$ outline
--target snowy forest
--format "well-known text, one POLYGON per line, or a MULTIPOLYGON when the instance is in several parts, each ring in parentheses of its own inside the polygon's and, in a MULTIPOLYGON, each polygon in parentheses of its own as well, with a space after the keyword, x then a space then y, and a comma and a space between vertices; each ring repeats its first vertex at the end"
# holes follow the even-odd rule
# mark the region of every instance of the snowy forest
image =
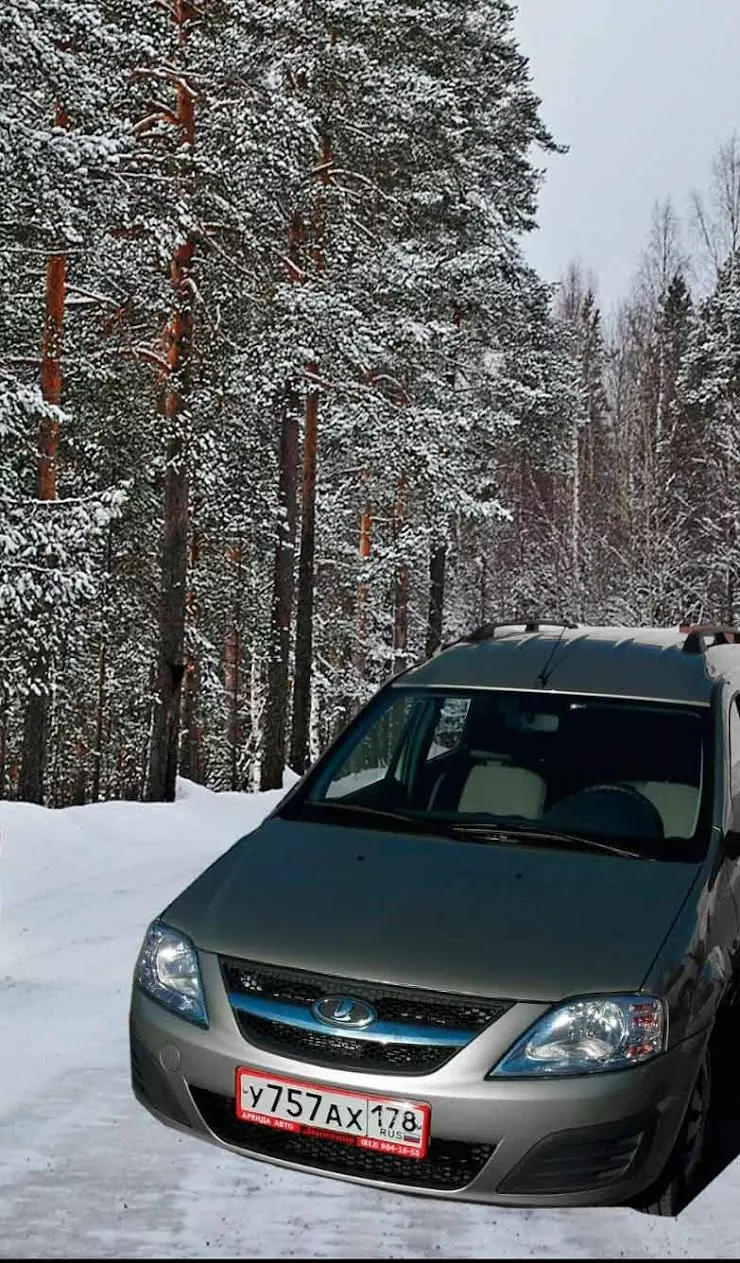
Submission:
POLYGON ((510 0, 4 0, 0 15, 0 797, 59 805, 111 798, 173 799, 177 774, 219 789, 277 788, 286 766, 301 773, 382 681, 466 630, 496 617, 568 618, 589 623, 662 624, 737 615, 740 557, 740 140, 729 138, 684 214, 660 203, 618 311, 599 310, 597 278, 575 262, 559 286, 548 286, 526 262, 525 235, 535 229, 544 155, 567 163, 567 137, 552 137, 514 33, 510 0))

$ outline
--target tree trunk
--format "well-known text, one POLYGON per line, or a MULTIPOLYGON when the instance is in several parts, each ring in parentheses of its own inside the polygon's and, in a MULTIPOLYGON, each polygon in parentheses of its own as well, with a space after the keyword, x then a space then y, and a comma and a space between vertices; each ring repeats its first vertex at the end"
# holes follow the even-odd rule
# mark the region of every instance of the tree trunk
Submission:
MULTIPOLYGON (((46 402, 57 407, 61 404, 62 388, 62 369, 61 362, 63 323, 66 297, 67 271, 66 254, 59 253, 51 256, 48 260, 45 293, 45 315, 42 354, 41 381, 41 393, 46 402)), ((44 418, 40 427, 39 458, 39 498, 47 502, 57 499, 57 467, 59 440, 59 421, 55 418, 44 418)))
POLYGON ((203 737, 203 728, 200 712, 200 673, 194 647, 198 618, 197 596, 194 577, 198 562, 200 545, 197 527, 193 526, 191 531, 188 552, 188 565, 189 577, 186 598, 185 672, 183 677, 182 716, 180 752, 180 775, 199 784, 205 781, 205 763, 203 737))
POLYGON ((572 477, 571 496, 571 524, 570 539, 572 587, 572 606, 568 612, 570 617, 580 621, 582 614, 581 569, 581 481, 580 458, 580 427, 577 419, 572 424, 571 437, 571 473, 572 477))
POLYGON ((106 665, 107 648, 105 638, 101 636, 99 649, 94 748, 92 752, 92 771, 91 802, 97 802, 100 798, 100 791, 102 759, 103 726, 104 722, 105 700, 106 665))
POLYGON ((394 627, 394 675, 405 671, 407 664, 408 632, 408 596, 409 572, 407 564, 402 564, 397 572, 396 587, 396 603, 394 627))
MULTIPOLYGON (((319 398, 317 387, 309 389, 306 403, 301 515, 301 537, 298 576, 292 730, 290 762, 293 770, 301 774, 307 769, 309 762, 312 666, 313 662, 313 618, 314 598, 316 490, 319 398)), ((325 266, 327 215, 326 190, 329 184, 332 159, 329 135, 323 134, 320 147, 319 192, 316 198, 313 217, 313 242, 312 257, 317 273, 323 273, 325 266)), ((308 365, 308 379, 317 377, 319 367, 313 362, 308 365)))
MULTIPOLYGON (((299 433, 298 416, 300 404, 295 382, 287 381, 285 388, 280 430, 279 453, 278 502, 279 519, 277 525, 274 563, 269 656, 267 674, 267 691, 260 777, 261 790, 281 788, 286 760, 286 733, 289 698, 289 666, 291 626, 294 592, 294 560, 297 510, 297 476, 299 433)), ((288 275, 292 284, 301 284, 304 278, 302 266, 306 240, 305 225, 300 212, 295 211, 289 231, 288 275)))
MULTIPOLYGON (((307 395, 302 489, 300 554, 298 572, 292 731, 290 765, 294 771, 301 774, 307 770, 309 758, 313 633, 317 451, 318 411, 318 392, 314 389, 307 395)), ((316 364, 311 364, 308 372, 317 373, 316 364)))
MULTIPOLYGON (((393 673, 397 674, 405 670, 407 663, 406 658, 408 643, 408 615, 409 569, 407 563, 403 562, 397 567, 396 575, 393 650, 393 673)), ((403 473, 399 479, 394 520, 394 534, 397 539, 401 534, 406 522, 408 510, 408 478, 403 473)))
POLYGON ((6 779, 7 745, 8 721, 9 706, 8 701, 8 693, 5 687, 0 687, 0 695, 2 702, 0 709, 0 800, 5 799, 6 779))
MULTIPOLYGON (((182 685, 185 668, 186 593, 189 519, 188 432, 187 409, 191 385, 193 326, 193 295, 190 278, 195 251, 195 237, 191 232, 176 251, 170 267, 174 304, 168 331, 167 366, 163 412, 168 431, 167 456, 164 483, 164 521, 162 551, 162 575, 159 616, 159 645, 155 688, 156 697, 150 757, 147 795, 150 801, 171 801, 175 799, 182 685)), ((189 88, 181 78, 177 83, 176 117, 182 144, 187 145, 192 158, 195 139, 194 101, 189 88)), ((189 0, 176 0, 173 17, 178 27, 180 45, 187 43, 195 8, 189 0)))
MULTIPOLYGON (((32 688, 28 695, 25 708, 19 790, 21 800, 39 803, 43 802, 48 729, 48 694, 50 663, 47 653, 40 647, 34 655, 31 663, 32 688)), ((41 392, 45 403, 59 407, 62 395, 62 341, 67 279, 67 261, 65 252, 51 254, 47 262, 41 372, 41 392)), ((43 502, 57 499, 57 467, 59 440, 59 423, 57 419, 44 417, 40 426, 38 475, 39 497, 43 502)), ((69 121, 66 112, 58 105, 56 112, 56 126, 67 128, 69 121)))
MULTIPOLYGON (((356 643, 355 666, 359 676, 364 679, 367 669, 367 650, 366 646, 367 626, 367 610, 369 595, 369 585, 366 579, 361 578, 357 588, 356 599, 356 643)), ((367 500, 361 515, 359 543, 359 552, 362 570, 366 568, 371 556, 373 523, 371 503, 367 500)))
MULTIPOLYGON (((429 571, 429 596, 426 650, 427 657, 431 657, 441 645, 444 615, 444 600, 447 551, 447 543, 443 536, 433 540, 430 552, 429 571)), ((452 319, 455 328, 459 333, 462 318, 459 306, 455 303, 453 307, 452 319)), ((454 391, 457 380, 457 366, 454 362, 448 376, 449 383, 454 391)))
POLYGON ((260 786, 262 790, 281 788, 286 758, 286 721, 289 698, 289 665, 291 622, 294 590, 294 558, 297 509, 298 417, 299 400, 295 389, 289 387, 286 391, 280 438, 279 469, 279 518, 277 526, 274 566, 270 637, 270 654, 267 677, 267 691, 260 786))
POLYGON ((206 772, 204 753, 203 728, 199 712, 200 676, 197 662, 189 653, 186 658, 182 690, 182 716, 179 765, 182 778, 201 784, 205 782, 206 772))
POLYGON ((430 586, 429 595, 428 627, 426 643, 426 655, 430 658, 442 644, 445 579, 447 552, 446 541, 441 540, 433 543, 430 554, 429 571, 430 586))
MULTIPOLYGON (((94 747, 92 751, 92 767, 91 802, 97 802, 100 798, 102 763, 103 735, 106 705, 107 646, 106 632, 102 631, 100 638, 98 660, 98 673, 96 695, 95 728, 94 747)), ((109 525, 106 548, 106 595, 112 567, 113 535, 113 527, 109 525)), ((104 614, 106 609, 106 603, 104 598, 104 614)))
POLYGON ((239 631, 235 621, 232 621, 226 635, 224 655, 224 685, 226 694, 228 711, 227 728, 227 741, 229 756, 229 786, 232 791, 238 790, 239 710, 240 674, 240 660, 241 648, 239 631))
MULTIPOLYGON (((44 779, 46 760, 47 732, 48 716, 47 693, 33 690, 28 694, 24 716, 23 737, 18 796, 21 801, 43 803, 44 779)), ((36 688, 43 689, 45 685, 38 682, 39 676, 42 680, 48 677, 48 662, 42 654, 35 658, 34 674, 37 678, 36 688)))
POLYGON ((156 695, 148 779, 148 797, 150 801, 174 801, 175 795, 179 739, 180 705, 184 671, 185 611, 188 499, 187 459, 182 438, 177 435, 168 442, 164 497, 164 530, 162 552, 162 580, 159 617, 159 647, 155 691, 156 695))
POLYGON ((488 620, 487 609, 488 611, 488 565, 485 553, 483 553, 480 558, 479 587, 479 598, 478 625, 483 626, 488 620))
POLYGON ((224 655, 224 684, 227 700, 227 742, 229 753, 229 781, 231 790, 236 791, 239 787, 238 757, 241 744, 240 706, 242 641, 241 634, 241 597, 243 548, 239 544, 227 550, 227 559, 235 568, 235 590, 226 633, 224 655))
POLYGON ((77 746, 77 759, 72 798, 72 804, 76 806, 84 805, 87 801, 87 767, 86 763, 88 752, 86 745, 80 740, 77 746))

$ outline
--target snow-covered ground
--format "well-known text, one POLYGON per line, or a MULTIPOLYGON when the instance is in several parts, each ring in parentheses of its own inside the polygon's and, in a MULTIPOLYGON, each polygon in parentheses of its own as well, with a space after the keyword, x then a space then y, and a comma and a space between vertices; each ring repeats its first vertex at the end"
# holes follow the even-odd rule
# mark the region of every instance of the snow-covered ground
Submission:
POLYGON ((630 1210, 508 1211, 387 1194, 323 1178, 314 1178, 237 1157, 160 1126, 133 1100, 128 1082, 127 1014, 132 967, 147 922, 211 860, 261 819, 277 795, 214 794, 184 783, 177 803, 164 806, 112 803, 54 812, 27 805, 0 805, 0 1257, 166 1257, 593 1258, 740 1257, 740 1164, 731 1165, 676 1221, 650 1219, 630 1210))

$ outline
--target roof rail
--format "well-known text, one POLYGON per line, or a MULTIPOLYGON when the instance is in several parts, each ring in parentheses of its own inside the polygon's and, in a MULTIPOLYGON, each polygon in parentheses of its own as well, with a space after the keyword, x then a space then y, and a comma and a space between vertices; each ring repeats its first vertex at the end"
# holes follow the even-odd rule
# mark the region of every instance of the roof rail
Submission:
POLYGON ((495 637, 496 630, 506 627, 520 627, 527 633, 534 633, 546 628, 568 630, 576 630, 579 624, 567 620, 553 621, 542 619, 524 619, 516 617, 507 618, 501 618, 495 622, 486 623, 448 643, 441 646, 436 652, 440 653, 454 645, 469 644, 478 644, 495 637))
POLYGON ((707 649, 717 646, 737 643, 740 644, 740 629, 729 626, 713 624, 703 624, 699 625, 688 625, 679 627, 679 633, 686 636, 683 648, 684 652, 694 654, 705 653, 707 649), (707 637, 712 637, 711 644, 706 643, 707 637))

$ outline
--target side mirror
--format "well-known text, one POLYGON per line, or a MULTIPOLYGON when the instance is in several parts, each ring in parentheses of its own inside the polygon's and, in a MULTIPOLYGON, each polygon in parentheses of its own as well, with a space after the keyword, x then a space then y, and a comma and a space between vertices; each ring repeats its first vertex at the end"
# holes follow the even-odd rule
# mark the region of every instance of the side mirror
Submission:
POLYGON ((724 845, 725 851, 729 858, 734 859, 740 858, 740 831, 736 830, 728 830, 724 836, 724 845))

